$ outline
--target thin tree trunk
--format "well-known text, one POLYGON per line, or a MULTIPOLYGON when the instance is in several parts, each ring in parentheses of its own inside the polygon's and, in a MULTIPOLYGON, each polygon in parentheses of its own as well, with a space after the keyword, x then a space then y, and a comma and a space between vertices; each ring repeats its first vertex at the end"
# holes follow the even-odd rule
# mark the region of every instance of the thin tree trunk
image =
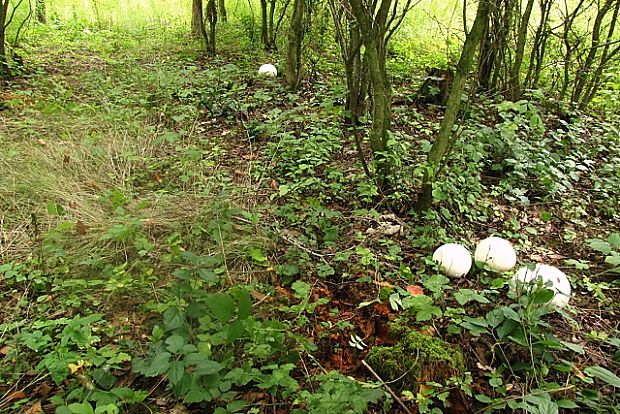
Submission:
POLYGON ((467 34, 456 70, 446 108, 446 112, 437 137, 428 155, 426 171, 421 192, 418 199, 418 209, 425 210, 430 207, 432 200, 432 186, 436 179, 443 159, 453 143, 452 132, 461 103, 461 99, 469 72, 476 52, 483 38, 484 29, 487 25, 489 13, 489 0, 480 0, 475 19, 470 32, 467 34))
POLYGON ((35 7, 35 12, 37 20, 39 23, 44 24, 47 22, 46 15, 46 9, 45 0, 36 0, 35 7))
POLYGON ((192 21, 191 25, 192 29, 191 32, 192 36, 197 37, 203 35, 204 26, 203 15, 203 5, 202 0, 193 0, 192 5, 192 21))
POLYGON ((286 66, 286 81, 290 89, 297 90, 300 86, 303 75, 302 49, 304 33, 304 17, 306 13, 306 0, 295 0, 293 6, 293 13, 290 24, 288 38, 288 44, 286 66))
POLYGON ((209 23, 209 35, 207 41, 207 53, 212 56, 216 54, 216 28, 218 17, 216 4, 215 0, 208 0, 207 7, 207 19, 209 23))
POLYGON ((518 29, 517 38, 516 50, 510 76, 509 82, 511 90, 512 100, 515 101, 519 100, 521 96, 521 90, 520 73, 523 60, 528 28, 531 15, 534 3, 534 0, 528 0, 525 10, 521 18, 518 29))
POLYGON ((227 12, 225 2, 225 0, 218 0, 219 4, 219 13, 222 22, 227 22, 227 12))
POLYGON ((8 57, 6 47, 6 34, 7 22, 9 6, 9 0, 0 0, 0 79, 7 79, 11 77, 11 72, 8 63, 8 57))
POLYGON ((388 146, 388 135, 391 125, 391 86, 388 78, 385 64, 386 54, 384 41, 387 30, 386 24, 389 12, 392 4, 392 0, 382 0, 375 16, 371 19, 367 10, 361 0, 349 0, 352 12, 358 24, 364 47, 364 59, 368 72, 368 76, 372 90, 372 125, 369 135, 370 143, 376 167, 376 180, 379 187, 386 189, 388 184, 387 180, 390 172, 390 164, 387 158, 388 146))

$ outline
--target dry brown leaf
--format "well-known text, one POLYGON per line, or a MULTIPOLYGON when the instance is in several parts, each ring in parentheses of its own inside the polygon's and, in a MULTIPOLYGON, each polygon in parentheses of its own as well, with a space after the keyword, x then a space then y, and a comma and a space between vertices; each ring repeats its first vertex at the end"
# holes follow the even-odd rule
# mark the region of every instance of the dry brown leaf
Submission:
POLYGON ((256 290, 252 290, 250 293, 251 296, 255 299, 261 302, 265 300, 267 296, 264 294, 256 290))
POLYGON ((377 285, 382 287, 393 288, 394 286, 390 283, 386 281, 373 281, 373 283, 377 285))
POLYGON ((22 411, 22 414, 39 414, 43 412, 44 412, 42 407, 41 400, 37 401, 26 409, 25 411, 22 411))

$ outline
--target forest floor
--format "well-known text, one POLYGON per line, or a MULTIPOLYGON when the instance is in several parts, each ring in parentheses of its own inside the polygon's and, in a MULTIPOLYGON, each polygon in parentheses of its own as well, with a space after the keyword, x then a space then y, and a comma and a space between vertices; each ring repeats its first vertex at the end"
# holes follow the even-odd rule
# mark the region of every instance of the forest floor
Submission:
POLYGON ((363 363, 368 362, 412 412, 556 411, 559 410, 617 411, 620 367, 617 278, 620 236, 618 173, 604 169, 618 161, 617 123, 584 116, 574 125, 552 114, 544 114, 542 146, 572 161, 550 171, 531 154, 542 149, 526 140, 535 128, 531 106, 473 108, 467 131, 526 130, 509 138, 519 143, 523 156, 508 168, 499 161, 507 158, 504 147, 474 134, 457 149, 443 185, 435 189, 436 209, 423 213, 412 210, 421 171, 417 166, 440 124, 441 108, 412 104, 410 97, 418 80, 400 72, 393 113, 397 172, 393 192, 383 198, 361 168, 351 135, 341 123, 343 81, 336 74, 314 72, 298 94, 287 91, 281 78, 258 78, 255 74, 263 55, 248 55, 227 47, 214 59, 205 58, 196 42, 184 40, 174 31, 122 33, 65 27, 49 29, 26 51, 24 72, 0 92, 0 412, 401 412, 393 397, 368 385, 378 381, 363 363), (554 311, 544 306, 548 291, 533 299, 509 295, 508 276, 476 268, 465 278, 449 279, 440 274, 430 258, 434 248, 446 242, 460 242, 473 251, 477 241, 495 233, 514 243, 520 264, 547 263, 563 269, 574 284, 570 308, 554 311), (209 357, 213 371, 195 361, 196 348, 209 357), (533 407, 549 404, 549 411, 533 411, 533 407), (386 408, 376 401, 385 398, 392 402, 386 408), (496 153, 497 164, 487 162, 496 153))

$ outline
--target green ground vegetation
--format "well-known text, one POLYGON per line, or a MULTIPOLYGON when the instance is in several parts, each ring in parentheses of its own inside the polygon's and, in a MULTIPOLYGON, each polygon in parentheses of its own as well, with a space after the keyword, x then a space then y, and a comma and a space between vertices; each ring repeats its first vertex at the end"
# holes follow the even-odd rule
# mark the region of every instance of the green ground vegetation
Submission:
MULTIPOLYGON (((229 2, 229 20, 218 27, 217 56, 205 56, 203 41, 190 37, 190 4, 117 3, 49 3, 47 24, 28 23, 15 47, 21 60, 14 76, 0 90, 0 413, 332 413, 397 413, 405 407, 419 413, 565 412, 620 413, 620 337, 617 319, 620 265, 620 123, 616 112, 619 80, 611 74, 586 112, 556 100, 541 87, 517 102, 467 91, 450 156, 432 190, 433 208, 420 212, 414 205, 425 173, 425 158, 441 125, 443 106, 416 101, 415 94, 427 78, 425 66, 444 66, 460 48, 461 6, 427 0, 413 10, 396 36, 387 62, 393 89, 392 124, 389 136, 390 189, 386 192, 365 174, 358 152, 371 156, 366 134, 358 145, 344 112, 345 79, 332 38, 318 35, 305 40, 309 56, 303 83, 293 93, 281 78, 258 77, 258 66, 271 61, 283 72, 285 49, 265 53, 260 46, 260 23, 247 4, 229 2), (446 242, 459 242, 473 251, 477 241, 493 233, 512 241, 522 266, 541 261, 561 267, 574 285, 569 308, 549 309, 550 290, 542 288, 529 295, 515 294, 509 287, 510 276, 477 267, 460 280, 442 276, 431 259, 433 249, 446 242)), ((357 128, 367 132, 370 120, 362 118, 357 128)))

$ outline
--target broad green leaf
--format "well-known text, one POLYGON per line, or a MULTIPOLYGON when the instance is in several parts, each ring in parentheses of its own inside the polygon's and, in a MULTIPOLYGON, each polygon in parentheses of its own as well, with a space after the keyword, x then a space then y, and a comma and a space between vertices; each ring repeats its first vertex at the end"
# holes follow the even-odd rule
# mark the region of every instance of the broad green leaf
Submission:
POLYGON ((164 313, 164 324, 167 331, 171 331, 180 327, 185 323, 185 317, 183 313, 180 309, 174 306, 170 306, 164 313))
POLYGON ((620 249, 620 233, 613 233, 608 236, 608 240, 607 241, 612 247, 616 249, 620 249))
POLYGON ((249 247, 248 252, 250 256, 255 262, 260 263, 265 263, 267 260, 267 258, 261 249, 256 247, 249 247))
POLYGON ((89 402, 84 402, 82 403, 74 403, 69 405, 68 407, 72 414, 94 414, 94 411, 92 407, 89 402))
POLYGON ((152 359, 148 369, 144 376, 150 377, 160 375, 164 373, 169 369, 170 365, 170 361, 171 354, 167 352, 163 352, 158 354, 152 359))
POLYGON ((605 262, 615 267, 616 267, 620 266, 620 254, 619 254, 615 252, 611 252, 611 254, 605 258, 605 262))
POLYGON ((185 371, 185 360, 178 360, 180 361, 175 361, 171 363, 168 372, 168 378, 171 384, 177 384, 182 378, 185 371))
POLYGON ((491 302, 487 298, 481 295, 475 291, 471 289, 460 289, 458 292, 454 293, 454 297, 461 306, 471 301, 476 301, 485 304, 491 302))
POLYGON ((183 347, 186 343, 186 338, 180 335, 173 335, 164 340, 167 345, 167 350, 172 353, 179 353, 179 352, 183 347))
POLYGON ((598 366, 591 366, 584 369, 584 373, 590 376, 595 377, 617 388, 620 388, 620 379, 617 375, 605 368, 598 366))
POLYGON ((486 316, 486 320, 489 326, 493 328, 495 328, 500 325, 499 324, 505 320, 504 312, 500 309, 495 309, 489 312, 488 312, 486 316))
POLYGON ((199 277, 199 278, 211 285, 216 284, 219 280, 220 278, 216 275, 214 271, 207 269, 201 268, 196 271, 199 277))
POLYGON ((249 292, 244 288, 239 295, 238 302, 238 307, 237 318, 240 320, 245 320, 251 315, 252 311, 252 301, 249 292))
POLYGON ((200 402, 205 401, 211 401, 212 397, 211 393, 205 389, 191 389, 186 395, 183 400, 184 403, 188 404, 200 402))
POLYGON ((577 344, 565 341, 560 341, 565 347, 581 355, 583 355, 585 352, 582 346, 581 346, 577 344))
POLYGON ((606 255, 610 253, 611 252, 611 248, 610 244, 602 240, 598 239, 588 239, 587 241, 590 248, 591 248, 596 251, 600 252, 606 255))
POLYGON ((560 400, 556 401, 557 406, 560 408, 568 409, 572 409, 579 408, 579 406, 572 400, 566 399, 562 399, 564 400, 560 400))
POLYGON ((519 315, 511 308, 507 306, 505 306, 500 308, 506 318, 513 320, 519 323, 521 319, 519 315))
POLYGON ((218 293, 210 296, 207 302, 207 305, 215 317, 221 322, 227 322, 231 320, 235 312, 235 304, 233 298, 229 294, 223 293, 218 293))

